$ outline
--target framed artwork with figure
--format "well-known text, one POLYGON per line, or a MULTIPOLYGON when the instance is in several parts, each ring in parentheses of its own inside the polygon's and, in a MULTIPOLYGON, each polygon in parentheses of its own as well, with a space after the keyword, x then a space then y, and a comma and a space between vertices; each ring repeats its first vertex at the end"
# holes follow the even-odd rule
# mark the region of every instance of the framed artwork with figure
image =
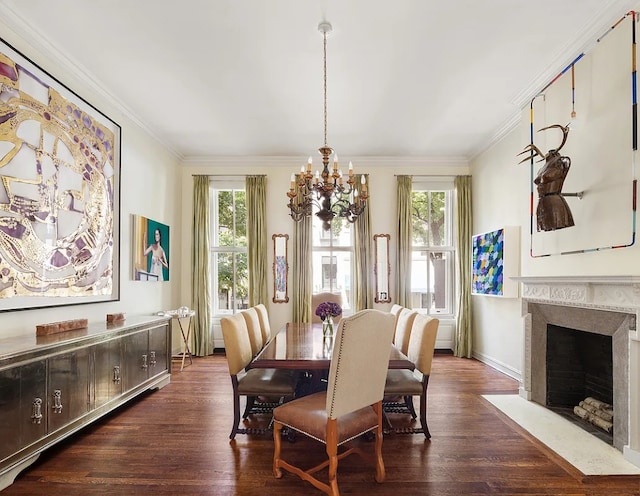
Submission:
POLYGON ((134 215, 133 218, 133 278, 137 280, 152 281, 156 282, 169 281, 169 262, 170 228, 166 225, 139 215, 134 215))
POLYGON ((0 41, 0 311, 7 311, 119 300, 120 158, 121 127, 54 77, 1 39, 0 41))

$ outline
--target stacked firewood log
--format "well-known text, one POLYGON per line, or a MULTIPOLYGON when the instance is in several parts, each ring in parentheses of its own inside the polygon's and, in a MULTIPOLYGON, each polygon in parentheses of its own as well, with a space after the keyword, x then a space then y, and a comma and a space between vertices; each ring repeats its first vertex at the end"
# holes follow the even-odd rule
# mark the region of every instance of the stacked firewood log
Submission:
POLYGON ((576 406, 574 408, 574 412, 577 416, 611 434, 613 430, 613 416, 614 414, 612 405, 601 401, 591 397, 587 397, 576 406))

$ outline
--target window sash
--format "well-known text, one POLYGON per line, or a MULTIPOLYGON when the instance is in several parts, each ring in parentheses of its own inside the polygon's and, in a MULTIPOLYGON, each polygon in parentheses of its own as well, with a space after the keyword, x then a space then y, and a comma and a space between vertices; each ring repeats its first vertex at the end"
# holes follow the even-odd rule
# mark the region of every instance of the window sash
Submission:
POLYGON ((322 223, 314 216, 312 227, 312 258, 313 262, 312 293, 315 294, 324 292, 341 293, 343 297, 343 315, 348 315, 352 305, 353 294, 352 287, 354 263, 353 228, 345 219, 334 219, 334 222, 343 222, 339 236, 335 236, 333 229, 325 232, 322 228, 322 223))
MULTIPOLYGON (((454 182, 453 178, 425 178, 413 182, 412 192, 427 192, 429 204, 427 208, 427 236, 418 244, 413 239, 412 254, 412 307, 425 310, 427 314, 443 317, 454 315, 455 256, 456 252, 453 233, 453 219, 454 211, 453 200, 454 182), (442 229, 442 245, 435 244, 430 226, 432 211, 431 202, 433 198, 432 193, 444 192, 444 215, 442 229)), ((412 221, 415 214, 412 213, 412 221)))
POLYGON ((218 317, 235 313, 245 308, 248 304, 248 295, 246 289, 246 283, 248 279, 247 251, 246 240, 239 240, 237 220, 239 212, 236 207, 237 193, 246 193, 244 180, 234 180, 226 179, 220 181, 212 180, 210 184, 211 237, 210 242, 210 260, 211 286, 213 291, 212 306, 212 314, 218 317), (221 230, 219 214, 219 198, 221 192, 231 192, 233 209, 230 231, 230 245, 221 244, 221 230), (224 282, 229 290, 225 291, 220 289, 222 276, 228 278, 224 282), (220 274, 221 264, 226 264, 226 274, 220 274), (241 285, 244 277, 245 286, 241 285))

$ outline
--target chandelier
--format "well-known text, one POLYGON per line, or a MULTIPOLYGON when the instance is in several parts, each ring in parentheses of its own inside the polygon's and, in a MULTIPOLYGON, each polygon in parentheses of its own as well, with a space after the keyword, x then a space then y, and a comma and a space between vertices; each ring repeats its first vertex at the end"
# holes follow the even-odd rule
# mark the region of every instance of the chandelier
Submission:
POLYGON ((301 167, 300 173, 291 175, 290 188, 288 192, 290 215, 296 222, 312 215, 315 206, 318 210, 315 214, 323 223, 323 230, 329 230, 333 219, 337 216, 353 223, 364 210, 368 198, 366 181, 364 175, 361 177, 360 194, 355 186, 353 166, 349 161, 348 175, 345 179, 341 170, 338 166, 338 156, 327 143, 327 66, 326 59, 327 33, 331 32, 333 26, 328 22, 321 22, 318 26, 318 30, 323 34, 324 84, 324 145, 318 149, 322 157, 323 168, 322 172, 316 171, 314 176, 312 172, 312 158, 309 157, 307 165, 301 167), (332 154, 333 162, 332 170, 328 169, 332 154))

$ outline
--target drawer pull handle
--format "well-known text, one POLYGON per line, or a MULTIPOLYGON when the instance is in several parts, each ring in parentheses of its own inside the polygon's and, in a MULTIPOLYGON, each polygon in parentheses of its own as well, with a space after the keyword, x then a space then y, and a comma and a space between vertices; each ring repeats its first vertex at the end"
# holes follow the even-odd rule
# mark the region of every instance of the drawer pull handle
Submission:
POLYGON ((32 404, 32 411, 31 420, 33 424, 41 424, 42 416, 41 407, 42 403, 42 399, 40 398, 35 398, 32 404))
POLYGON ((113 367, 113 382, 116 384, 120 384, 121 380, 120 367, 121 366, 117 365, 113 367))
POLYGON ((155 351, 151 351, 150 354, 150 364, 151 366, 155 366, 157 362, 156 359, 156 353, 155 351))
POLYGON ((148 367, 148 359, 147 361, 148 356, 145 354, 143 354, 142 357, 142 364, 141 368, 143 369, 147 369, 148 367))
POLYGON ((53 395, 53 413, 61 414, 63 408, 61 400, 61 390, 57 389, 58 390, 54 390, 53 395))

